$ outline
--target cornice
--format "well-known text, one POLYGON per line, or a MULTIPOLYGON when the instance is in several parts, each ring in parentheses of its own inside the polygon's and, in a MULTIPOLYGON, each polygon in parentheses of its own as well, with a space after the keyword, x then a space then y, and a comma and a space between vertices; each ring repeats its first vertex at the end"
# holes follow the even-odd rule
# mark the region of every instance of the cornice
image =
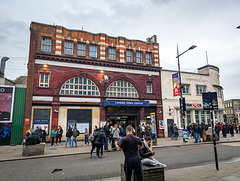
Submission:
POLYGON ((61 62, 75 63, 82 64, 97 66, 101 66, 117 68, 130 69, 135 70, 139 70, 150 71, 159 72, 161 71, 161 67, 146 66, 130 64, 126 63, 111 62, 99 60, 98 59, 92 60, 94 59, 90 59, 79 57, 80 58, 72 57, 60 56, 54 55, 50 55, 37 53, 35 56, 35 59, 47 60, 61 62))

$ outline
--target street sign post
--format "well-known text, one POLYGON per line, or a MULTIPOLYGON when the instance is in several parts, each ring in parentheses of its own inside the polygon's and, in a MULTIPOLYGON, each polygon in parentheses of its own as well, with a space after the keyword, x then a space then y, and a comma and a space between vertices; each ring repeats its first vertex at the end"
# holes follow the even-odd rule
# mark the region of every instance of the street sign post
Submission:
POLYGON ((217 150, 216 143, 216 139, 214 126, 213 115, 213 110, 218 110, 218 108, 217 93, 215 92, 210 92, 206 93, 202 93, 203 105, 203 109, 206 110, 210 110, 211 116, 212 130, 213 140, 214 150, 215 158, 216 170, 219 170, 218 161, 217 150))

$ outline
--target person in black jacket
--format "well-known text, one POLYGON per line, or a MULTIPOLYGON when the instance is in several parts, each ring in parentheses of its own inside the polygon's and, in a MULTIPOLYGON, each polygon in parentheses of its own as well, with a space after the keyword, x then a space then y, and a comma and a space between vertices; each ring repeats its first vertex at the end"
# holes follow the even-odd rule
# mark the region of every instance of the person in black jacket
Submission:
POLYGON ((95 128, 90 140, 91 142, 92 147, 91 150, 90 154, 90 158, 92 158, 92 155, 93 151, 95 148, 96 147, 95 142, 96 135, 98 134, 98 128, 96 125, 95 128))
POLYGON ((142 148, 139 149, 139 153, 141 158, 141 163, 142 165, 151 166, 161 166, 166 167, 166 165, 161 163, 154 158, 153 159, 153 155, 155 155, 155 153, 156 152, 152 151, 151 144, 151 139, 148 135, 146 138, 145 136, 143 143, 144 143, 142 148))
POLYGON ((61 126, 59 126, 57 131, 56 144, 58 143, 58 139, 59 141, 59 146, 61 143, 61 137, 62 139, 63 130, 61 126))
POLYGON ((71 147, 71 139, 73 132, 71 127, 69 126, 68 125, 68 130, 66 132, 66 136, 67 138, 65 143, 65 147, 66 147, 68 142, 69 142, 69 146, 71 147))
POLYGON ((31 145, 40 144, 40 137, 37 131, 36 131, 32 133, 25 139, 25 144, 26 146, 31 145))
POLYGON ((195 140, 194 144, 195 143, 198 143, 198 125, 196 122, 193 128, 193 132, 195 140))
POLYGON ((108 145, 110 133, 109 121, 104 127, 103 130, 106 136, 106 137, 104 145, 104 150, 107 151, 111 151, 108 149, 108 145))
POLYGON ((106 137, 106 136, 101 126, 98 131, 97 130, 95 138, 95 142, 97 149, 97 153, 96 151, 97 157, 98 159, 99 157, 99 152, 101 149, 101 154, 100 158, 104 157, 103 156, 103 147, 106 137))

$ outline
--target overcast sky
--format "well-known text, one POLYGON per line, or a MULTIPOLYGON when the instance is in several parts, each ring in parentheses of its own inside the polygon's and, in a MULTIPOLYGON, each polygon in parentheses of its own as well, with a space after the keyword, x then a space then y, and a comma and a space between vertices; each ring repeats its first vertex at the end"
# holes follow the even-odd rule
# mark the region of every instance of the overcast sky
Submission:
POLYGON ((178 43, 180 53, 186 50, 192 45, 197 45, 195 49, 186 53, 180 58, 181 70, 193 72, 197 72, 197 68, 206 65, 206 50, 208 53, 209 64, 219 67, 220 71, 220 83, 224 90, 224 94, 225 100, 235 98, 240 98, 240 29, 235 28, 240 25, 240 0, 87 0, 30 0, 8 0, 0 2, 0 58, 7 56, 11 59, 7 60, 5 76, 9 79, 14 79, 21 75, 27 75, 27 65, 29 50, 29 29, 31 21, 49 24, 54 24, 61 25, 69 29, 83 29, 90 32, 97 33, 105 33, 111 36, 123 36, 129 39, 145 40, 156 33, 160 49, 160 64, 163 69, 177 70, 176 47, 178 43))

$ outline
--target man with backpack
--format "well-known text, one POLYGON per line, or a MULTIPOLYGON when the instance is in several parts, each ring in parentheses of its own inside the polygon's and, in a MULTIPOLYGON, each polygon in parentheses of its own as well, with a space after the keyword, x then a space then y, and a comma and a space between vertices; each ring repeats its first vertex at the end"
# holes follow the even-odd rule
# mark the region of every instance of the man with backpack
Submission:
POLYGON ((97 148, 97 153, 96 151, 97 157, 98 158, 103 158, 103 147, 106 137, 105 133, 104 132, 102 127, 100 127, 96 134, 95 139, 95 144, 97 148), (99 152, 101 149, 101 156, 99 156, 99 152))
POLYGON ((110 131, 109 122, 104 126, 103 130, 106 136, 105 142, 104 145, 104 150, 106 151, 110 151, 108 148, 108 144, 110 135, 110 131))
POLYGON ((77 147, 77 137, 79 134, 79 133, 75 126, 73 126, 73 135, 72 144, 72 148, 74 145, 74 141, 75 143, 75 147, 77 147))

